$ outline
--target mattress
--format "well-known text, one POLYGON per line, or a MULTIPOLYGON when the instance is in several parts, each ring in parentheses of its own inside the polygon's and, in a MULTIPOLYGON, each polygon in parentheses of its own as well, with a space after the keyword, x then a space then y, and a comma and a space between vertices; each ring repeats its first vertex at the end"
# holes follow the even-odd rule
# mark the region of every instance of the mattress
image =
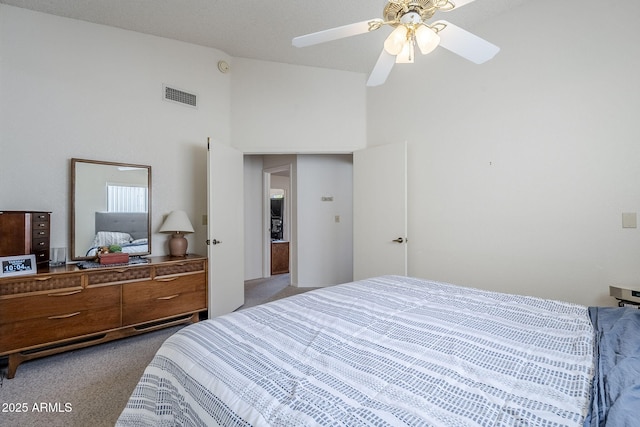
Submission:
POLYGON ((401 276, 384 276, 313 291, 194 324, 180 331, 166 341, 145 371, 116 425, 122 426, 315 426, 399 426, 582 426, 589 410, 594 364, 594 335, 587 308, 570 303, 480 290, 401 276))

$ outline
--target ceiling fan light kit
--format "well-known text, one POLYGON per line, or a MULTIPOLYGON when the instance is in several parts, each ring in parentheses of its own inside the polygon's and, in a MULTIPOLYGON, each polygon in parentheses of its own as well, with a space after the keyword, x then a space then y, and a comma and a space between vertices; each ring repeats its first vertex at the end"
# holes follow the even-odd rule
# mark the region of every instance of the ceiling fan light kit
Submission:
POLYGON ((433 51, 438 46, 440 42, 440 38, 436 31, 425 25, 420 25, 415 31, 415 36, 416 42, 422 54, 425 55, 433 51))
POLYGON ((389 54, 393 55, 397 55, 401 53, 404 46, 408 43, 407 37, 408 33, 407 29, 404 25, 400 25, 394 29, 384 42, 384 48, 389 54))
POLYGON ((396 55, 396 63, 412 63, 416 44, 423 55, 430 53, 440 44, 440 38, 436 31, 421 23, 417 25, 413 24, 402 24, 397 26, 387 38, 384 43, 384 48, 390 55, 396 55))
POLYGON ((500 51, 498 47, 444 20, 440 20, 430 24, 425 23, 438 11, 448 12, 463 6, 475 0, 389 0, 383 11, 383 19, 373 19, 305 35, 293 38, 293 46, 304 47, 374 31, 385 25, 393 26, 393 30, 385 40, 383 49, 367 81, 367 86, 376 86, 384 83, 391 71, 394 63, 413 63, 416 45, 422 54, 427 54, 440 46, 479 65, 494 57, 500 51))

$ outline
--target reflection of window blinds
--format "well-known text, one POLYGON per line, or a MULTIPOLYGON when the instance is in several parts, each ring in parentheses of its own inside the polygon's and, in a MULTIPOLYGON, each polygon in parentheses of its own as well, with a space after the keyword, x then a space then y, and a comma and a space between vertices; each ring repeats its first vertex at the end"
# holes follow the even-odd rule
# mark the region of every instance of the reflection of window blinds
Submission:
POLYGON ((144 187, 113 185, 107 185, 107 212, 147 212, 147 188, 144 187))

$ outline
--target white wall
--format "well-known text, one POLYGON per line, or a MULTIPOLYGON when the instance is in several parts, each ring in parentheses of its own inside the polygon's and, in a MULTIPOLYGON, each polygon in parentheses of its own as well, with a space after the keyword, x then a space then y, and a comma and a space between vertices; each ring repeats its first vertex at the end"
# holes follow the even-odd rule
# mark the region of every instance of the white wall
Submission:
POLYGON ((640 278, 640 229, 621 229, 622 212, 640 212, 640 129, 636 124, 640 101, 637 71, 640 67, 640 51, 635 44, 640 35, 636 17, 640 16, 639 2, 614 3, 603 9, 597 0, 552 2, 547 0, 527 3, 514 10, 467 29, 503 48, 494 59, 478 67, 440 48, 429 57, 418 57, 414 65, 396 67, 386 85, 368 90, 368 132, 370 145, 409 141, 409 272, 413 275, 496 290, 569 300, 586 304, 613 304, 608 292, 609 284, 638 285, 640 278), (392 109, 388 105, 403 105, 403 109, 392 109))
POLYGON ((244 248, 245 255, 244 264, 244 280, 251 280, 263 277, 263 232, 264 228, 263 213, 263 161, 262 156, 244 156, 244 217, 245 215, 244 248))
POLYGON ((366 111, 365 74, 283 64, 239 58, 235 58, 231 69, 232 87, 231 121, 234 146, 246 153, 264 154, 269 153, 347 153, 365 147, 366 111))
MULTIPOLYGON (((158 230, 165 214, 175 209, 187 210, 196 230, 195 234, 188 236, 190 252, 206 254, 206 226, 202 225, 202 214, 206 213, 206 138, 210 136, 230 144, 230 78, 216 71, 218 59, 231 60, 220 51, 165 39, 6 6, 0 5, 0 202, 1 209, 52 210, 51 246, 69 248, 70 157, 152 165, 152 231, 158 230), (200 107, 196 109, 164 101, 162 97, 163 82, 197 94, 200 107)), ((168 252, 166 235, 154 233, 152 253, 159 256, 168 252)))
POLYGON ((323 286, 351 281, 353 276, 353 230, 352 191, 353 187, 351 155, 299 155, 297 161, 297 218, 297 246, 298 286, 323 286), (334 201, 322 201, 322 197, 332 197, 334 201), (339 216, 339 222, 336 222, 335 216, 339 216))

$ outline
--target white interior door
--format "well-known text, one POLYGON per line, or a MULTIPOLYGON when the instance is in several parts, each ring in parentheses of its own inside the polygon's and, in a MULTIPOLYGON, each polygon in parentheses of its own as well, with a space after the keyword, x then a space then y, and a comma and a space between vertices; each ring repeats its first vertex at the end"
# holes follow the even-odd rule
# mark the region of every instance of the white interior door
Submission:
POLYGON ((208 151, 208 260, 209 289, 208 294, 209 318, 229 313, 244 304, 244 214, 243 153, 229 146, 210 141, 208 151))
POLYGON ((407 275, 407 143, 401 143, 374 147, 354 152, 353 162, 354 196, 354 280, 388 274, 407 275))

